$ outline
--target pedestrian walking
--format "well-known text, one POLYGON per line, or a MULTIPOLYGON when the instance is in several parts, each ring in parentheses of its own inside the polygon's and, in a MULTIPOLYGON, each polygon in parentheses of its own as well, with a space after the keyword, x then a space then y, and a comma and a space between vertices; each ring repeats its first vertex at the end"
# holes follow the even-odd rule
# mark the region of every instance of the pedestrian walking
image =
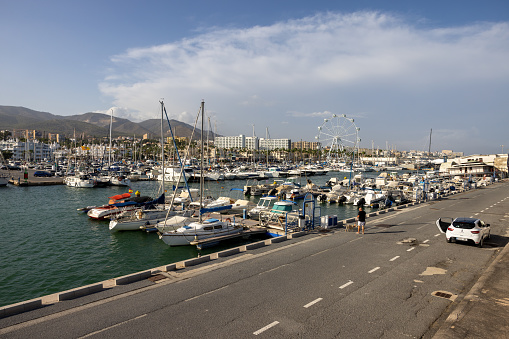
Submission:
POLYGON ((366 222, 366 213, 361 206, 360 208, 359 206, 359 210, 357 218, 358 224, 358 230, 357 234, 361 233, 360 232, 361 227, 362 229, 362 234, 364 234, 364 230, 366 222))

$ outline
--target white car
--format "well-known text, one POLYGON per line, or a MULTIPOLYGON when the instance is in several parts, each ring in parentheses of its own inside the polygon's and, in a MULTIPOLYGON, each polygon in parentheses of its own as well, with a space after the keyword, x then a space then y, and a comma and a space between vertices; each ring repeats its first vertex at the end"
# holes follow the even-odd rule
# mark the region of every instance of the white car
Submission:
POLYGON ((476 246, 482 247, 485 239, 490 238, 490 224, 485 224, 482 220, 475 218, 466 218, 463 217, 459 218, 455 218, 453 221, 452 218, 440 218, 435 222, 441 233, 445 233, 447 242, 457 241, 473 242, 476 246))

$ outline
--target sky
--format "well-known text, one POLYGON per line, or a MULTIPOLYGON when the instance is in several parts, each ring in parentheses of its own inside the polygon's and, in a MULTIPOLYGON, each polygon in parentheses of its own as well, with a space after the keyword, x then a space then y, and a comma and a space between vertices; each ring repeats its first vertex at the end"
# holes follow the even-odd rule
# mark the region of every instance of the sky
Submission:
POLYGON ((404 0, 310 1, 288 0, 230 1, 78 0, 0 0, 0 105, 19 106, 64 116, 94 112, 107 113, 113 108, 114 116, 137 121, 160 118, 160 103, 162 99, 170 118, 192 124, 196 121, 201 101, 205 101, 206 123, 216 133, 227 136, 240 135, 276 138, 289 138, 293 141, 319 141, 328 146, 336 136, 347 146, 360 139, 359 146, 366 148, 430 151, 450 150, 472 154, 508 153, 509 142, 509 0, 410 1, 404 0))

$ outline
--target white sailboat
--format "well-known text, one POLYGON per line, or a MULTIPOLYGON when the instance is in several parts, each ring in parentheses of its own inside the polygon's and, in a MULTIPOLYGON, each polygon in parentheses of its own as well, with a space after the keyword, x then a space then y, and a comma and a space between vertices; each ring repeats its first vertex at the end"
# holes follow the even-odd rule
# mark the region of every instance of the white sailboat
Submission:
MULTIPOLYGON (((243 231, 243 227, 235 224, 228 218, 224 221, 213 218, 205 220, 202 219, 202 213, 200 213, 198 221, 192 222, 175 230, 160 233, 159 237, 169 246, 176 246, 189 245, 194 241, 217 237, 234 234, 237 234, 243 231)), ((201 136, 201 169, 204 169, 203 123, 204 117, 204 101, 201 102, 201 117, 202 121, 201 136)), ((204 181, 203 170, 201 170, 200 183, 200 207, 203 206, 203 197, 204 181)))

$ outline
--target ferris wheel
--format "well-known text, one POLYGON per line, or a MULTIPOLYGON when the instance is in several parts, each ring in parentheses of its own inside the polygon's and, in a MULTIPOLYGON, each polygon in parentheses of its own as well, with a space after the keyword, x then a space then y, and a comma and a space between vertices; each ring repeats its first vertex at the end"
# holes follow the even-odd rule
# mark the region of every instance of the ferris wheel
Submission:
POLYGON ((349 158, 354 151, 358 147, 361 140, 358 135, 360 130, 355 124, 353 118, 348 118, 345 114, 341 115, 333 114, 330 119, 324 119, 322 125, 318 127, 318 135, 314 138, 321 143, 321 148, 327 150, 327 159, 330 160, 334 158, 349 158))

